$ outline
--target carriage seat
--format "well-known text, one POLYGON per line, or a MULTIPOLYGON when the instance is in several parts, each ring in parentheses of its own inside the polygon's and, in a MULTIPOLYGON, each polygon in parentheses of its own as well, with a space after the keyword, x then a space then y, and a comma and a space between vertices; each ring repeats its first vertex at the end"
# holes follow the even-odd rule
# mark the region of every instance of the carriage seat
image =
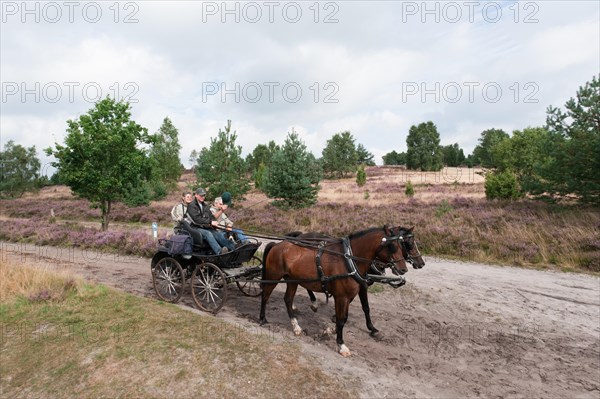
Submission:
POLYGON ((190 235, 192 237, 193 245, 194 249, 204 249, 209 247, 198 230, 192 227, 188 221, 184 220, 180 224, 178 228, 190 235))

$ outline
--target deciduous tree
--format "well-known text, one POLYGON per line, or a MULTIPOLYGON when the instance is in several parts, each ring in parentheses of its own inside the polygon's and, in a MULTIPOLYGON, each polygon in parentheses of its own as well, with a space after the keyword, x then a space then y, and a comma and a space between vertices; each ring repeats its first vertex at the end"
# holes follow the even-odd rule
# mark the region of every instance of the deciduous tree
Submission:
POLYGON ((131 193, 135 193, 151 179, 151 163, 146 152, 140 147, 145 144, 152 144, 152 140, 144 128, 131 119, 130 104, 107 97, 99 102, 85 114, 74 120, 68 120, 67 134, 63 146, 55 142, 55 149, 47 148, 46 152, 58 160, 52 164, 58 169, 61 181, 72 189, 74 193, 90 201, 101 209, 102 229, 107 230, 109 225, 111 206, 116 201, 126 200, 131 193))
POLYGON ((433 171, 439 171, 443 166, 442 161, 443 157, 440 145, 440 137, 436 126, 433 122, 429 121, 415 126, 411 126, 406 140, 407 146, 407 168, 412 170, 433 171))
POLYGON ((479 144, 473 149, 473 160, 475 165, 480 165, 485 168, 497 168, 499 160, 494 158, 492 148, 501 141, 509 138, 508 134, 502 130, 493 128, 483 131, 479 139, 479 144))
POLYGON ((347 131, 335 134, 328 140, 325 148, 322 153, 323 170, 326 176, 337 178, 341 178, 356 171, 357 161, 358 159, 354 139, 350 132, 347 131))
POLYGON ((35 189, 39 180, 40 162, 38 158, 35 146, 25 148, 11 140, 6 143, 3 151, 0 151, 0 197, 7 198, 21 197, 23 193, 35 189))

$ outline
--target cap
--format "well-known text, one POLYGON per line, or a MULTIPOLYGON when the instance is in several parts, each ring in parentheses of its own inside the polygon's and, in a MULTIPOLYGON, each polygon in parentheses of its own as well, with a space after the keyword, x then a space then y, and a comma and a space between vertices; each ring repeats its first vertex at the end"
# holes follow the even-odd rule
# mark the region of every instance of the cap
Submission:
POLYGON ((206 196, 206 190, 205 192, 204 188, 198 188, 195 193, 202 196, 206 196))
POLYGON ((223 204, 228 205, 228 206, 231 205, 231 195, 229 192, 225 192, 222 194, 222 198, 223 204))

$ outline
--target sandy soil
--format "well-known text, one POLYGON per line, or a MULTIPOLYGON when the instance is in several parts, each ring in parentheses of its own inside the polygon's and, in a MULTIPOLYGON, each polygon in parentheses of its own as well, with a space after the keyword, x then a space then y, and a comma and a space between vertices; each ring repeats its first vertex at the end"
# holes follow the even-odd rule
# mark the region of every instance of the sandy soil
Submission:
MULTIPOLYGON (((406 285, 396 290, 386 286, 382 292, 370 294, 373 323, 384 335, 377 341, 368 335, 358 298, 351 306, 349 320, 345 329, 345 341, 354 355, 344 359, 335 352, 335 339, 321 333, 327 326, 332 325, 333 303, 323 304, 317 313, 310 312, 305 292, 300 290, 297 298, 298 320, 305 332, 300 338, 293 336, 283 301, 283 286, 277 289, 269 302, 267 317, 270 323, 262 328, 258 326, 259 299, 245 297, 231 284, 227 303, 217 316, 253 333, 270 335, 274 340, 285 340, 301 345, 305 353, 310 354, 322 369, 345 380, 364 397, 408 397, 449 398, 472 397, 516 398, 600 398, 600 279, 593 276, 512 268, 427 258, 425 269, 408 271, 406 285)), ((1 243, 1 256, 9 261, 53 268, 67 268, 89 279, 138 295, 154 297, 148 259, 81 250, 6 243, 1 243)), ((194 306, 187 292, 182 306, 194 306)))

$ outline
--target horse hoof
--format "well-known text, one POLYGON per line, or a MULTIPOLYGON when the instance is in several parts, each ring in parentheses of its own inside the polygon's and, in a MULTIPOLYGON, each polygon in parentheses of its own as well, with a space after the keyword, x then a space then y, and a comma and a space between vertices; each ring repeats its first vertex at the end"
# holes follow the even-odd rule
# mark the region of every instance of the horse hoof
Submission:
POLYGON ((384 339, 384 335, 377 330, 373 331, 371 331, 370 336, 376 340, 377 341, 381 341, 384 339))
POLYGON ((261 326, 266 324, 269 322, 265 319, 267 318, 263 319, 260 319, 259 321, 259 325, 261 326))
POLYGON ((317 312, 318 310, 318 306, 316 305, 310 305, 310 309, 314 312, 317 312))
POLYGON ((342 344, 339 348, 339 354, 344 357, 348 357, 352 354, 351 353, 347 347, 346 348, 345 344, 342 344))
POLYGON ((293 331, 296 336, 298 336, 302 334, 302 330, 297 321, 296 318, 292 318, 291 320, 292 328, 293 326, 293 331))

